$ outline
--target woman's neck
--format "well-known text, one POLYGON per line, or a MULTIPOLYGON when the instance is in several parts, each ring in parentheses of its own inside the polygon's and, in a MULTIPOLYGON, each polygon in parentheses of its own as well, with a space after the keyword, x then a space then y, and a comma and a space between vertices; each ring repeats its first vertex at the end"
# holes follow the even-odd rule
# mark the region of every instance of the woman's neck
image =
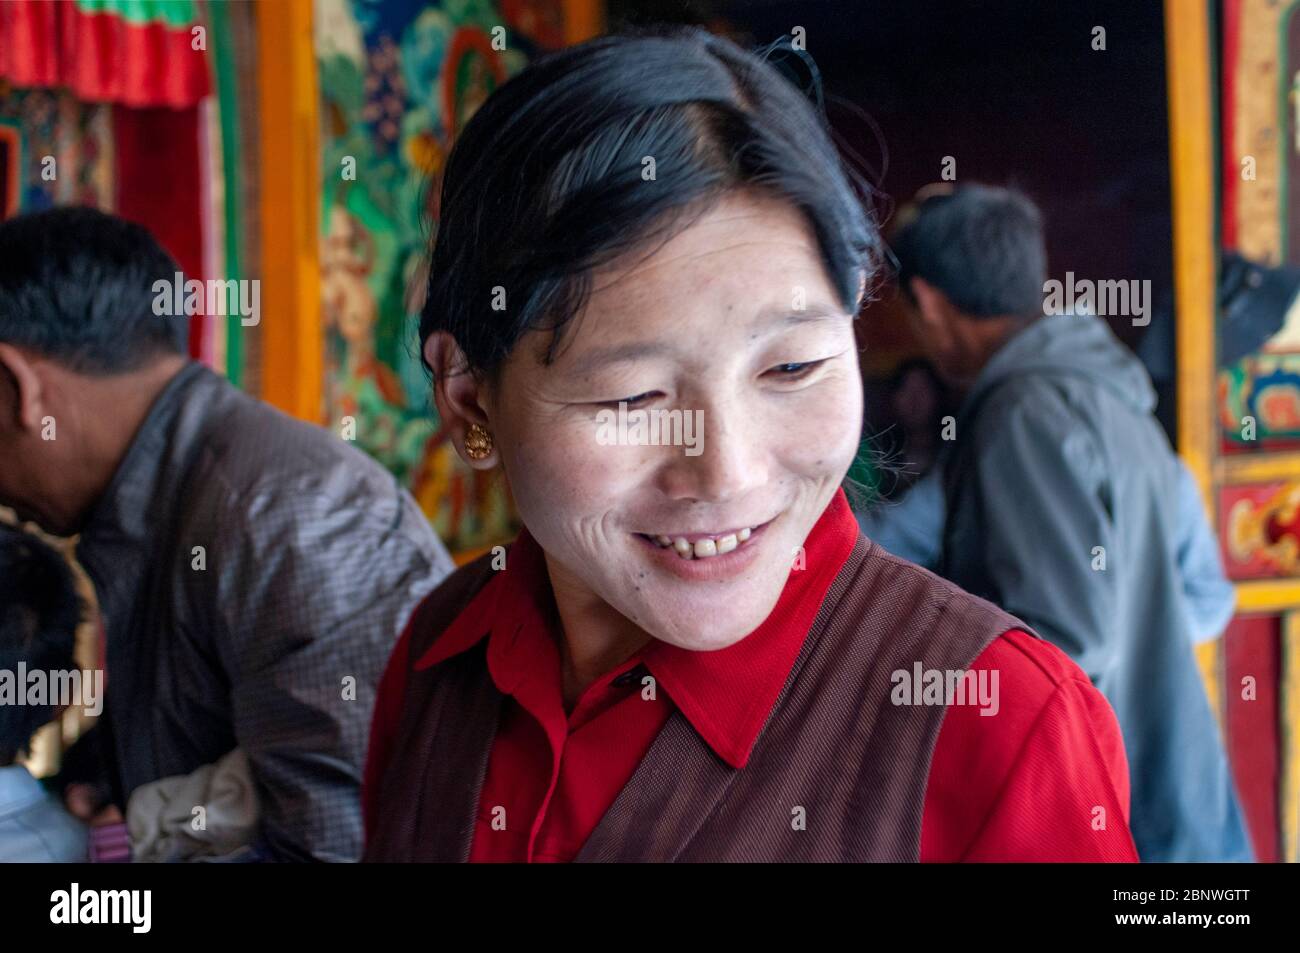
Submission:
POLYGON ((652 638, 579 581, 573 574, 547 556, 546 560, 562 634, 559 644, 565 711, 571 711, 584 690, 595 681, 640 651, 652 638))

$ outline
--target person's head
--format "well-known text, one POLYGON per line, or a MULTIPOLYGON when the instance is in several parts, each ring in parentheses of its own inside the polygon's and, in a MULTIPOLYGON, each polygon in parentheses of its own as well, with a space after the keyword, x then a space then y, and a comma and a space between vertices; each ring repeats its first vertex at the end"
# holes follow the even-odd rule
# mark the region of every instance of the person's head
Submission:
MULTIPOLYGON (((20 662, 28 672, 41 671, 48 679, 58 673, 75 671, 78 667, 74 659, 76 629, 82 615, 71 570, 62 556, 37 538, 12 526, 0 524, 0 669, 17 680, 20 662)), ((0 766, 11 764, 19 754, 25 754, 35 731, 54 719, 58 708, 49 704, 0 704, 0 766)), ((19 684, 22 693, 27 685, 19 684)))
POLYGON ((939 373, 952 384, 968 384, 1007 337, 1043 313, 1043 293, 1047 264, 1042 222, 1038 209, 1026 196, 1012 189, 973 184, 923 198, 895 233, 891 245, 898 264, 898 282, 908 298, 917 336, 939 373))
POLYGON ((54 532, 70 532, 87 504, 77 478, 102 463, 91 455, 111 455, 120 431, 131 429, 130 409, 161 370, 172 370, 184 360, 187 317, 156 313, 154 282, 164 279, 171 285, 179 267, 144 228, 90 208, 62 208, 22 216, 0 223, 0 460, 0 502, 54 532), (112 413, 106 413, 105 398, 113 387, 123 391, 123 400, 109 403, 112 413))
POLYGON ((420 334, 439 413, 466 461, 480 469, 503 465, 524 525, 545 551, 555 591, 600 600, 651 636, 691 649, 715 649, 734 643, 756 628, 776 604, 800 545, 838 488, 854 457, 861 436, 862 390, 852 323, 876 266, 879 236, 815 106, 770 63, 702 30, 664 35, 604 37, 544 58, 499 88, 474 115, 448 160, 420 334), (622 445, 611 445, 620 400, 635 427, 636 412, 676 412, 683 429, 699 420, 703 439, 695 446, 647 445, 631 430, 622 445), (467 429, 476 424, 490 432, 494 449, 482 460, 464 452, 467 429), (702 535, 740 544, 734 551, 710 557, 702 535))

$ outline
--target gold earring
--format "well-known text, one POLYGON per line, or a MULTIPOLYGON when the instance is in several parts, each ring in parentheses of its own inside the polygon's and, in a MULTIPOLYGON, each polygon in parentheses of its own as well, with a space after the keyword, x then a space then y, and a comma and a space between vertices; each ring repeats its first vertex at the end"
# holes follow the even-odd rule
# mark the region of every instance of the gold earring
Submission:
POLYGON ((465 440, 465 453, 471 460, 482 460, 489 456, 493 450, 493 439, 491 433, 477 423, 472 423, 468 429, 465 440))

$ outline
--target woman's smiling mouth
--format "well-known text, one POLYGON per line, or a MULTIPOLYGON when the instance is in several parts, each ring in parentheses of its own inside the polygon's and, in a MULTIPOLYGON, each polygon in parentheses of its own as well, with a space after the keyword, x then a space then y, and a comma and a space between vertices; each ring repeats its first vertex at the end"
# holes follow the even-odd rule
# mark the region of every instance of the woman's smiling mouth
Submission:
POLYGON ((752 562, 756 542, 773 520, 769 520, 754 526, 734 528, 710 532, 659 534, 635 533, 652 551, 657 560, 676 573, 691 578, 716 578, 738 572, 752 562))
POLYGON ((661 535, 651 536, 644 534, 637 534, 652 541, 661 548, 666 549, 670 548, 682 559, 700 559, 716 557, 732 551, 751 538, 754 527, 745 527, 737 530, 730 530, 714 533, 699 533, 675 535, 661 535))

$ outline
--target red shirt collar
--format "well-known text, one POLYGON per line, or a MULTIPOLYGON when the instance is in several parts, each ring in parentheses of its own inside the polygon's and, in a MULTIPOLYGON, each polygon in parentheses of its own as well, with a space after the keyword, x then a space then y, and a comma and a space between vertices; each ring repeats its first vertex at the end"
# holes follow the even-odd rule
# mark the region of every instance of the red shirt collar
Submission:
MULTIPOLYGON (((791 553, 793 569, 773 611, 757 629, 736 644, 714 652, 697 652, 654 640, 637 657, 620 666, 620 671, 643 663, 694 728, 717 755, 735 768, 743 768, 792 668, 831 583, 850 554, 860 530, 842 489, 838 491, 809 534, 800 558, 791 553)), ((488 668, 500 692, 513 695, 525 680, 523 674, 557 653, 558 625, 543 552, 525 529, 510 548, 505 565, 415 664, 417 670, 426 669, 477 644, 490 633, 488 668)), ((555 684, 553 704, 559 706, 560 686, 555 684)))
POLYGON ((555 616, 544 554, 525 528, 510 546, 505 559, 505 568, 498 570, 446 630, 415 663, 415 670, 423 670, 473 647, 491 632, 499 632, 513 639, 519 626, 527 621, 542 634, 550 636, 555 616))

